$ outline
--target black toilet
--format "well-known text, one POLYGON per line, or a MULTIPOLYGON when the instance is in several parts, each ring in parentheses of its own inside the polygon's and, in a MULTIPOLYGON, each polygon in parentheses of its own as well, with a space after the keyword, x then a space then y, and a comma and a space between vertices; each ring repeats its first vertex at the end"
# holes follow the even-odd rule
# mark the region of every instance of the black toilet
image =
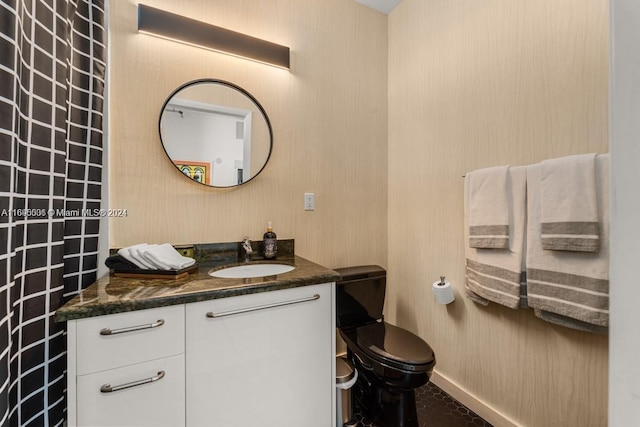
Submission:
POLYGON ((370 265, 335 269, 341 276, 341 280, 336 283, 337 327, 348 348, 347 355, 358 371, 359 377, 352 391, 355 403, 362 414, 381 427, 418 427, 414 390, 427 383, 436 361, 434 353, 430 346, 419 337, 408 331, 385 322, 382 315, 386 288, 386 272, 381 266, 370 265))

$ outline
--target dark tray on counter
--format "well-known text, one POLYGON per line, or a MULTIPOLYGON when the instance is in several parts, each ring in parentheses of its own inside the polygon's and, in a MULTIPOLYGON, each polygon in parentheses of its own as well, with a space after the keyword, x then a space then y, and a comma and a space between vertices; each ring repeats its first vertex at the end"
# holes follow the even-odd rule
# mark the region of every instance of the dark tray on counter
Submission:
POLYGON ((196 272, 198 268, 198 263, 191 265, 191 266, 175 270, 156 270, 134 269, 114 269, 113 274, 118 277, 137 278, 151 279, 155 278, 162 279, 167 279, 171 278, 175 279, 179 279, 184 277, 191 273, 196 272))

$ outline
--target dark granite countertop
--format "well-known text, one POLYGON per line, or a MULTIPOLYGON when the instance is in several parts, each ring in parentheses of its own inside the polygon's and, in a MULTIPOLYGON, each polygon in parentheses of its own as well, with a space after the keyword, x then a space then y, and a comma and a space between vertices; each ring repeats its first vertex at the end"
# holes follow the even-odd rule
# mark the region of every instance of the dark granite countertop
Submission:
POLYGON ((179 279, 149 279, 117 277, 113 275, 105 275, 73 298, 56 312, 56 321, 60 322, 70 320, 165 306, 278 290, 337 281, 340 276, 334 271, 297 256, 279 257, 274 261, 256 260, 251 263, 264 263, 268 262, 293 265, 295 269, 287 273, 265 277, 241 279, 228 279, 209 277, 209 271, 242 264, 221 261, 200 263, 197 271, 179 279))

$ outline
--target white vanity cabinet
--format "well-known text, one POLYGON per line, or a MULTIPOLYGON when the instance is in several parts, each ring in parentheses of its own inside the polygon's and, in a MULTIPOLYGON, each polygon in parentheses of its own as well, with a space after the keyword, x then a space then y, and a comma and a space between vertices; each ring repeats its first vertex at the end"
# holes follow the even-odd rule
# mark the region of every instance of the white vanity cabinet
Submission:
POLYGON ((333 284, 322 284, 193 303, 186 306, 186 396, 187 426, 192 427, 218 426, 231 427, 261 426, 298 427, 326 427, 335 425, 335 334, 333 284))
POLYGON ((130 426, 179 427, 185 425, 184 358, 184 305, 178 305, 68 321, 68 426, 130 426))
POLYGON ((233 427, 259 426, 298 427, 335 427, 335 330, 334 283, 326 283, 121 313, 68 321, 68 427, 76 426, 233 427))

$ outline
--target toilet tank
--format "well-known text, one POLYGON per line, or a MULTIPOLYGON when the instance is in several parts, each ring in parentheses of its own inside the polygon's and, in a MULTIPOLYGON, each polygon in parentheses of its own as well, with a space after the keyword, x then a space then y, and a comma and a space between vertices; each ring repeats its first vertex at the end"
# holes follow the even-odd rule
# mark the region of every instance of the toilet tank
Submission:
POLYGON ((374 322, 383 318, 383 311, 386 287, 386 270, 376 264, 333 269, 341 275, 341 279, 336 282, 336 323, 338 328, 345 329, 355 327, 374 322))

